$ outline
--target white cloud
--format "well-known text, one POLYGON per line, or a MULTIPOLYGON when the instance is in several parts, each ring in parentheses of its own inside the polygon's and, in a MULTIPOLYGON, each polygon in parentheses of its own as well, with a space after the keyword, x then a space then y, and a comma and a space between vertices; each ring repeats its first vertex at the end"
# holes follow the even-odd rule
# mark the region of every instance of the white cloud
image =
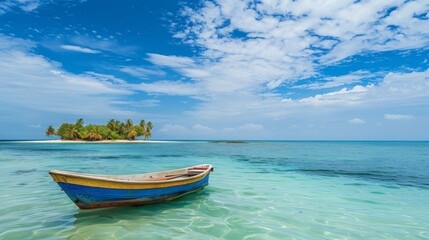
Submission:
POLYGON ((91 49, 90 48, 86 48, 78 46, 70 45, 61 45, 60 47, 63 49, 71 51, 86 53, 95 54, 100 53, 100 51, 91 49))
POLYGON ((318 89, 323 89, 336 87, 346 85, 362 82, 361 81, 366 78, 371 78, 375 76, 376 75, 367 71, 359 70, 361 71, 356 71, 346 75, 331 77, 327 77, 323 79, 325 81, 313 83, 293 86, 293 88, 318 89))
POLYGON ((159 93, 173 95, 196 95, 200 94, 200 90, 195 86, 191 83, 187 83, 179 81, 155 81, 157 82, 149 83, 143 83, 136 85, 133 86, 135 90, 139 90, 148 92, 153 93, 159 93))
POLYGON ((213 131, 213 129, 209 127, 199 124, 196 124, 192 126, 192 129, 196 131, 200 131, 205 132, 213 131))
POLYGON ((362 119, 358 118, 354 118, 350 120, 349 119, 349 123, 354 124, 363 124, 366 122, 362 119))
POLYGON ((70 39, 70 42, 76 45, 91 49, 95 49, 98 51, 104 51, 109 52, 120 55, 128 55, 132 54, 136 51, 137 47, 136 46, 126 45, 119 44, 118 42, 112 39, 96 39, 81 35, 77 36, 70 39))
POLYGON ((125 66, 121 68, 120 67, 120 71, 131 75, 134 76, 142 78, 146 78, 149 75, 165 75, 165 72, 158 70, 149 69, 144 67, 130 66, 125 66))
POLYGON ((144 100, 140 102, 140 105, 143 107, 154 107, 159 106, 160 101, 156 99, 146 99, 148 100, 144 100))
POLYGON ((36 9, 41 5, 41 1, 37 0, 21 0, 17 2, 20 2, 22 5, 19 7, 26 12, 30 12, 36 9))
POLYGON ((149 56, 148 60, 153 63, 160 66, 173 67, 178 67, 176 68, 191 66, 195 66, 194 60, 190 58, 186 57, 170 56, 161 55, 159 54, 149 53, 148 56, 149 56))
POLYGON ((237 129, 242 130, 262 130, 264 129, 263 125, 259 124, 249 123, 242 125, 238 127, 237 128, 237 129))
MULTIPOLYGON (((190 43, 206 49, 201 55, 207 60, 200 66, 212 75, 216 75, 218 85, 227 80, 232 84, 238 82, 242 89, 251 85, 254 90, 263 85, 273 88, 280 86, 282 82, 313 75, 319 63, 332 63, 365 51, 382 51, 423 47, 429 43, 426 36, 429 32, 428 28, 422 28, 427 24, 427 20, 414 18, 412 14, 424 13, 429 7, 427 3, 420 3, 400 1, 369 2, 337 1, 301 1, 297 2, 281 1, 264 1, 250 4, 246 1, 224 0, 214 2, 208 1, 204 2, 204 7, 196 10, 185 8, 183 15, 188 16, 189 24, 177 37, 183 37, 185 43, 190 43), (393 21, 397 14, 401 15, 400 21, 393 21), (389 9, 397 8, 392 13, 388 14, 389 9), (392 25, 396 26, 394 31, 388 27, 392 25), (414 23, 423 27, 413 28, 414 23), (245 75, 240 79, 235 76, 241 74, 245 75), (234 36, 239 32, 244 36, 234 36), (215 68, 219 71, 209 71, 215 68)), ((328 81, 335 86, 342 82, 353 83, 360 79, 332 79, 328 81)), ((331 87, 328 85, 320 87, 331 87)))
POLYGON ((293 103, 305 103, 315 105, 322 105, 326 104, 331 105, 348 105, 367 104, 371 103, 373 106, 390 104, 388 105, 413 105, 417 102, 427 102, 429 99, 429 69, 421 72, 397 73, 387 73, 379 84, 369 84, 365 86, 357 85, 350 89, 344 88, 338 91, 326 93, 327 94, 318 94, 314 96, 295 100, 287 99, 283 99, 282 102, 293 103))
POLYGON ((350 0, 342 1, 261 1, 250 4, 246 1, 224 0, 203 2, 202 8, 194 9, 185 6, 183 14, 187 20, 187 26, 178 30, 175 37, 182 39, 184 43, 201 48, 197 57, 168 56, 150 53, 148 58, 150 62, 162 68, 170 68, 181 74, 186 80, 156 82, 139 86, 139 90, 172 95, 187 95, 202 100, 193 111, 187 112, 191 116, 201 119, 233 117, 249 122, 255 114, 259 119, 268 118, 280 118, 295 113, 302 113, 305 106, 335 106, 343 108, 362 106, 380 106, 397 103, 401 105, 412 104, 428 97, 429 89, 427 78, 429 71, 415 72, 371 73, 365 70, 356 71, 340 76, 324 76, 317 72, 328 64, 337 64, 343 59, 363 53, 422 48, 429 45, 429 28, 425 28, 429 21, 415 16, 428 10, 429 4, 423 2, 394 0, 384 1, 358 2, 350 0), (341 86, 343 89, 290 99, 289 92, 297 88, 315 90, 328 89, 341 86), (320 80, 300 85, 300 81, 311 77, 320 80), (291 86, 286 91, 282 86, 291 86), (378 81, 367 81, 379 77, 378 81))
POLYGON ((287 99, 283 99, 282 102, 288 103, 292 103, 292 102, 300 104, 321 105, 355 105, 366 101, 367 96, 369 91, 374 88, 374 85, 363 86, 357 85, 350 89, 344 88, 338 91, 322 94, 318 94, 314 96, 309 97, 295 100, 287 99))
POLYGON ((395 114, 385 114, 384 117, 385 119, 392 120, 409 120, 414 119, 414 116, 413 115, 409 115, 395 114))
POLYGON ((159 106, 160 101, 156 99, 145 99, 147 100, 137 101, 113 101, 110 103, 117 105, 129 106, 138 107, 142 107, 146 108, 159 106))
POLYGON ((24 114, 33 114, 38 111, 53 112, 59 114, 79 114, 93 116, 116 114, 125 116, 130 114, 130 112, 122 110, 111 103, 121 97, 133 94, 133 91, 127 89, 127 86, 117 80, 113 80, 107 75, 98 75, 93 73, 81 74, 73 74, 63 70, 58 62, 54 62, 39 55, 31 53, 34 44, 25 40, 0 35, 0 48, 0 67, 1 71, 0 78, 0 102, 2 102, 0 109, 5 113, 9 111, 20 111, 24 114))

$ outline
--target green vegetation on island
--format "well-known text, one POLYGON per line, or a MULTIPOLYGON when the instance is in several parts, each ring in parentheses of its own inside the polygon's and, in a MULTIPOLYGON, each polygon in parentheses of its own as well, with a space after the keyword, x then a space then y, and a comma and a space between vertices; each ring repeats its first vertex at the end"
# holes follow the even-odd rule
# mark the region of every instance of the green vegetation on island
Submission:
POLYGON ((145 120, 141 120, 138 125, 134 125, 134 124, 130 118, 124 122, 119 121, 114 119, 109 120, 106 125, 96 125, 94 124, 84 125, 84 121, 82 118, 77 120, 75 124, 69 123, 63 123, 57 130, 52 126, 48 127, 45 132, 46 136, 58 136, 64 140, 85 140, 90 141, 113 140, 133 140, 138 137, 144 137, 144 139, 148 139, 152 136, 151 132, 153 128, 153 125, 150 121, 146 123, 145 120))

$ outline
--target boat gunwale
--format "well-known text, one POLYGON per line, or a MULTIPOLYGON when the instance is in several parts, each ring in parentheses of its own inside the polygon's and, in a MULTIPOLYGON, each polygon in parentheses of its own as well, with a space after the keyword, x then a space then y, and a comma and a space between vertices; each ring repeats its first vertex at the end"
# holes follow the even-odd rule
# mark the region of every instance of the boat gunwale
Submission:
POLYGON ((87 174, 58 170, 53 169, 49 171, 50 176, 56 175, 84 179, 115 183, 128 184, 147 184, 168 183, 185 181, 194 179, 202 177, 207 175, 213 170, 213 166, 210 164, 203 164, 199 165, 193 166, 190 167, 165 171, 155 172, 151 172, 139 174, 115 175, 91 174, 87 174), (191 168, 196 168, 198 167, 207 167, 207 169, 195 175, 180 179, 175 178, 171 179, 161 180, 138 180, 140 181, 133 180, 119 179, 109 178, 109 176, 118 177, 145 175, 166 173, 178 171, 182 171, 188 170, 191 168))

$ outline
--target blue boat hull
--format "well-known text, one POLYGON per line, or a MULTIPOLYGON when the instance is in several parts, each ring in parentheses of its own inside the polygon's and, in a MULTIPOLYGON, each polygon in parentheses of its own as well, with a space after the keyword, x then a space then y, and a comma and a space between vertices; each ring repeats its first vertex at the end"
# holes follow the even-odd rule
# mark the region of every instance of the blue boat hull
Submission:
POLYGON ((81 209, 89 209, 131 205, 140 205, 163 201, 167 201, 199 190, 205 187, 208 183, 209 179, 209 174, 200 180, 192 183, 181 185, 161 188, 139 189, 121 189, 107 188, 93 187, 67 183, 61 182, 57 182, 60 186, 73 202, 81 209))

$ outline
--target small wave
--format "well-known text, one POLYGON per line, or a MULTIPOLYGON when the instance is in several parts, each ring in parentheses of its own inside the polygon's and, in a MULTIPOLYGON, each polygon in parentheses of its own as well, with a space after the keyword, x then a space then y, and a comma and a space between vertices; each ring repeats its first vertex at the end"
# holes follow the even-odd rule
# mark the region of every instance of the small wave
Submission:
POLYGON ((27 170, 18 170, 13 173, 17 175, 25 174, 29 173, 34 172, 37 170, 35 169, 31 169, 27 170))

